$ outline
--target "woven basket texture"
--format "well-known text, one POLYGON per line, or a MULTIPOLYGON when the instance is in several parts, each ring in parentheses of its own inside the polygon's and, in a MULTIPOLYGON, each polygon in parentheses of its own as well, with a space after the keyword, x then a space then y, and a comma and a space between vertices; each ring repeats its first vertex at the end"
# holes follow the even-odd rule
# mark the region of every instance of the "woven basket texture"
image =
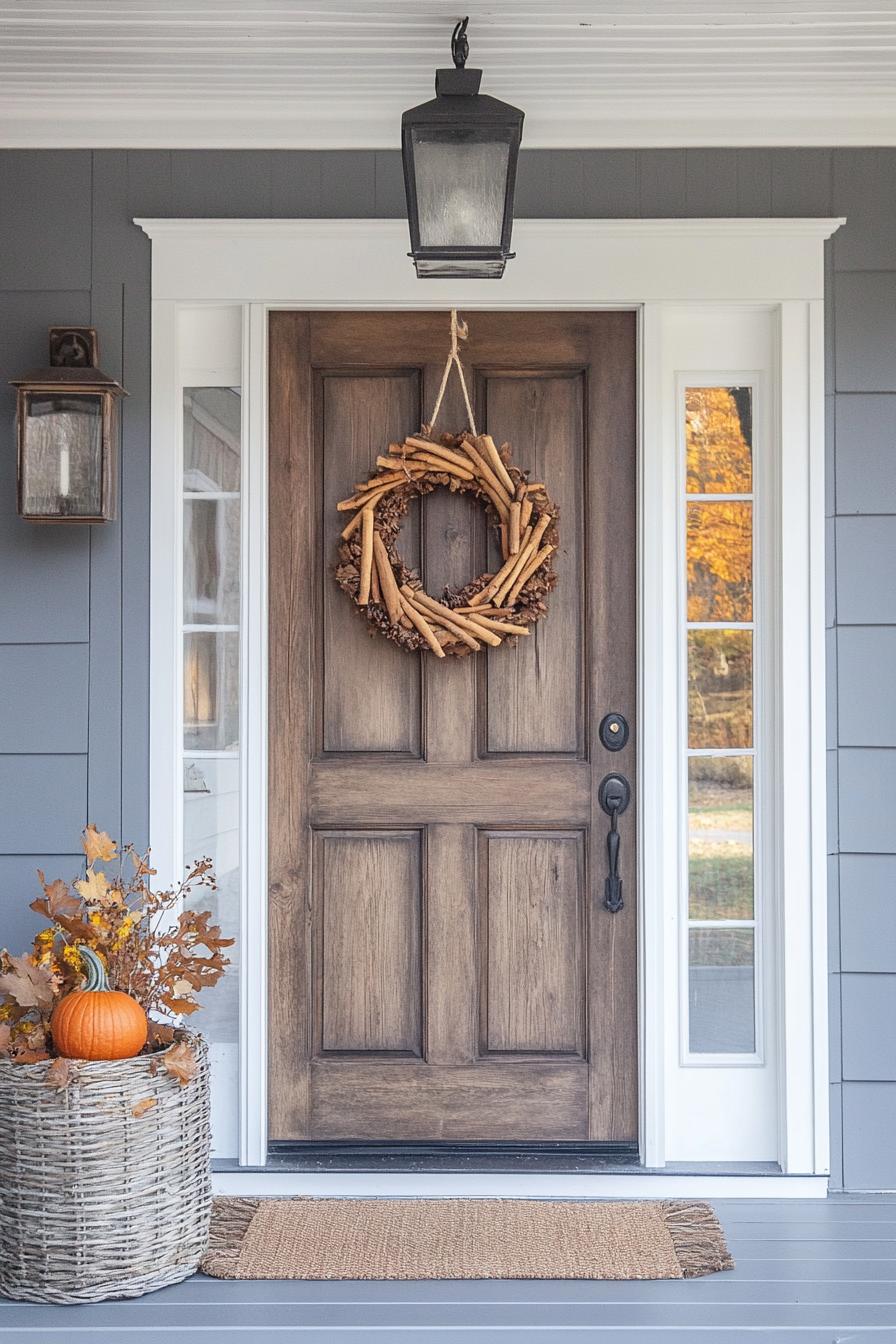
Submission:
POLYGON ((0 1292, 13 1299, 55 1303, 93 1302, 112 1297, 136 1296, 186 1278, 196 1270, 207 1242, 211 1205, 208 1049, 201 1037, 182 1031, 178 1038, 190 1041, 199 1062, 196 1076, 185 1086, 159 1067, 160 1053, 114 1062, 72 1061, 73 1080, 63 1092, 46 1087, 47 1061, 23 1066, 0 1060, 0 1292), (134 1115, 147 1098, 156 1103, 134 1115))

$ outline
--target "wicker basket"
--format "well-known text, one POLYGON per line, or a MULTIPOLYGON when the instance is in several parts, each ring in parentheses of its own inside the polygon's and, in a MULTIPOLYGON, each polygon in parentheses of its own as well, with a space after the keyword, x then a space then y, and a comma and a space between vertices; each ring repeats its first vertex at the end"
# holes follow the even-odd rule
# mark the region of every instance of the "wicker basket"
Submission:
POLYGON ((211 1205, 208 1053, 203 1038, 181 1032, 195 1050, 199 1068, 186 1087, 158 1066, 159 1054, 112 1062, 72 1061, 73 1080, 63 1092, 52 1091, 44 1082, 48 1064, 18 1065, 0 1060, 0 1292, 13 1299, 58 1303, 88 1302, 138 1295, 184 1279, 196 1270, 207 1241, 211 1205), (148 1098, 154 1106, 139 1107, 148 1098))

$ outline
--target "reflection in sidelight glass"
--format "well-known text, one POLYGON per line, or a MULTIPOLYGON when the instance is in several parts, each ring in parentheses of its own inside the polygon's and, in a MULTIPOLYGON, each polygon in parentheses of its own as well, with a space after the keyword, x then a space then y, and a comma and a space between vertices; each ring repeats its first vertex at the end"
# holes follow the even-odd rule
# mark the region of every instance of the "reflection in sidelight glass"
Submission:
POLYGON ((238 499, 188 498, 184 500, 184 620, 186 624, 237 625, 239 620, 240 507, 238 499))
POLYGON ((722 384, 686 388, 684 396, 687 692, 686 717, 688 765, 687 849, 688 861, 687 906, 688 995, 687 1052, 691 1055, 751 1055, 757 1052, 756 954, 757 912, 754 811, 754 649, 754 393, 749 385, 722 384))
POLYGON ((753 920, 754 911, 752 758, 748 757, 702 757, 690 757, 688 768, 688 803, 689 919, 694 920, 753 920))
POLYGON ((752 746, 752 631, 713 628, 689 630, 687 635, 688 709, 688 746, 695 749, 720 748, 747 748, 752 746))
POLYGON ((694 494, 742 494, 752 492, 752 454, 753 420, 752 391, 751 387, 692 387, 685 390, 685 423, 687 491, 694 494))
POLYGON ((692 1053, 752 1054, 756 1049, 754 988, 755 938, 753 929, 733 928, 692 929, 689 934, 689 1045, 692 1053))
MULTIPOLYGON (((206 854, 212 859, 218 884, 215 893, 203 892, 203 902, 212 906, 213 918, 228 936, 238 935, 240 903, 240 749, 241 437, 242 402, 239 389, 228 387, 187 387, 183 393, 183 751, 183 828, 184 862, 206 854)), ((238 940, 223 984, 194 1017, 191 1023, 217 1045, 235 1045, 239 1038, 238 940)))
POLYGON ((689 621, 706 622, 742 622, 752 620, 752 503, 745 501, 689 503, 687 507, 687 616, 689 621))
POLYGON ((238 492, 240 488, 241 397, 239 390, 219 387, 201 387, 184 389, 183 453, 184 473, 184 490, 191 492, 238 492))

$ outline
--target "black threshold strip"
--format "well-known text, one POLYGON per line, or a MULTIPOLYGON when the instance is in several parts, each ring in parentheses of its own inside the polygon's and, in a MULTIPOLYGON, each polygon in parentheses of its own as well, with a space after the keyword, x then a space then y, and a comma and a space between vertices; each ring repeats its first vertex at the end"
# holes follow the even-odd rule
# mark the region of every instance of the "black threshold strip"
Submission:
POLYGON ((270 1144, 267 1171, 314 1171, 421 1172, 599 1172, 640 1171, 637 1145, 613 1143, 591 1144, 563 1143, 407 1143, 399 1144, 380 1142, 279 1142, 270 1144))

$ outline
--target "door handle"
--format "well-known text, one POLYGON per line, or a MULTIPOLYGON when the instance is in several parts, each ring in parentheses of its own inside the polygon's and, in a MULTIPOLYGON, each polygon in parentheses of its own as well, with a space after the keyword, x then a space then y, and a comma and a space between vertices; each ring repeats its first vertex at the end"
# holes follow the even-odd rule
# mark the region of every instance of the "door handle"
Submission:
POLYGON ((621 878, 619 874, 620 835, 618 829, 618 818, 628 807, 631 796, 631 788, 627 778, 618 774, 609 774, 602 779, 598 791, 598 800, 602 809, 610 818, 610 826, 607 836, 608 873, 605 882, 604 906, 608 911, 615 914, 622 910, 624 905, 621 878))

